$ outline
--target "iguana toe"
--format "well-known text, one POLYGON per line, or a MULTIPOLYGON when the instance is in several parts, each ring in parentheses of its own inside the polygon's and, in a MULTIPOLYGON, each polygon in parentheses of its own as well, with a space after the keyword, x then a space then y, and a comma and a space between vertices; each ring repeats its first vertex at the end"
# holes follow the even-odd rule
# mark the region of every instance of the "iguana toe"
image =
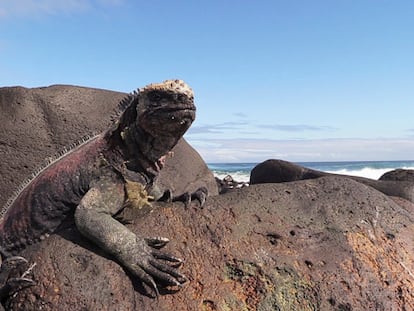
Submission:
POLYGON ((191 196, 192 201, 193 200, 197 199, 200 203, 200 207, 203 207, 205 203, 208 196, 208 189, 205 187, 201 187, 195 191, 191 196))
POLYGON ((164 237, 153 237, 149 238, 146 238, 144 239, 149 246, 155 248, 159 249, 165 246, 169 241, 169 239, 164 237))
POLYGON ((191 194, 188 192, 186 192, 182 194, 173 198, 172 201, 175 202, 183 202, 186 208, 188 207, 191 202, 191 194))
POLYGON ((157 298, 160 296, 157 284, 161 284, 164 286, 177 286, 181 287, 188 279, 182 274, 178 272, 176 268, 162 262, 157 259, 151 259, 143 263, 142 262, 139 266, 135 266, 134 272, 142 281, 144 283, 151 287, 155 294, 157 298))
POLYGON ((175 286, 180 286, 181 282, 177 279, 178 275, 181 275, 177 272, 174 272, 175 268, 169 267, 169 266, 156 261, 152 261, 154 262, 150 262, 150 264, 143 267, 146 272, 150 274, 153 278, 157 279, 160 283, 164 285, 175 286))
POLYGON ((165 281, 171 285, 181 286, 184 283, 188 281, 188 278, 177 270, 175 267, 165 264, 162 263, 158 261, 153 261, 155 262, 151 262, 151 263, 154 267, 163 272, 162 276, 164 277, 162 279, 165 283, 165 281))
POLYGON ((174 266, 180 266, 184 261, 181 259, 170 254, 157 250, 153 250, 152 254, 155 258, 160 259, 167 261, 171 262, 169 263, 173 263, 177 264, 174 266))
POLYGON ((187 192, 182 194, 182 195, 175 197, 174 197, 172 201, 177 201, 182 202, 184 203, 186 208, 189 206, 192 201, 197 200, 199 201, 200 205, 200 207, 203 207, 206 201, 208 195, 208 191, 206 187, 199 187, 195 192, 191 193, 187 192))

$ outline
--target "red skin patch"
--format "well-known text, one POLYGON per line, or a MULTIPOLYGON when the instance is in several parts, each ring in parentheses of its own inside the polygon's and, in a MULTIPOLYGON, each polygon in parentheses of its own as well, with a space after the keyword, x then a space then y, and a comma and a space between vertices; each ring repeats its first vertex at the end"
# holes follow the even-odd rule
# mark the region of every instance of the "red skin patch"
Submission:
POLYGON ((77 206, 89 187, 89 183, 95 178, 99 169, 99 158, 102 152, 108 148, 107 141, 100 135, 81 145, 59 158, 46 167, 24 188, 9 207, 0 224, 0 244, 7 250, 17 248, 26 241, 34 241, 43 234, 54 231, 61 223, 77 206), (17 236, 20 240, 15 240, 17 236))

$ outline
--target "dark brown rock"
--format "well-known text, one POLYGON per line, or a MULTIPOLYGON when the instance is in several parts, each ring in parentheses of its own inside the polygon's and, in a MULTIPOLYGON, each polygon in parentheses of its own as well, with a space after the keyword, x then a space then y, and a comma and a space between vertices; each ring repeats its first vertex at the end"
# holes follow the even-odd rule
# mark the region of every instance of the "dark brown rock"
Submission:
POLYGON ((276 159, 270 159, 256 165, 252 170, 250 176, 250 184, 271 183, 275 183, 295 181, 309 179, 318 178, 326 175, 327 173, 310 169, 290 162, 276 159))
POLYGON ((130 229, 148 236, 158 235, 172 238, 167 250, 186 259, 182 269, 190 281, 177 293, 163 291, 159 300, 146 296, 140 284, 129 278, 120 266, 83 239, 74 228, 68 228, 25 251, 24 255, 37 265, 33 271, 37 285, 20 292, 8 302, 11 310, 89 310, 319 310, 414 310, 414 245, 412 241, 414 230, 412 209, 406 209, 378 191, 349 179, 333 176, 288 183, 255 185, 210 198, 204 209, 198 209, 195 203, 186 210, 181 204, 159 205, 152 213, 137 217, 134 211, 126 210, 127 215, 135 220, 130 229))
POLYGON ((199 154, 182 138, 173 150, 174 156, 168 159, 165 166, 161 172, 157 181, 160 186, 165 189, 170 189, 177 195, 187 191, 191 193, 195 191, 202 186, 207 187, 210 196, 218 195, 218 188, 213 174, 199 154))
POLYGON ((390 181, 405 181, 414 182, 414 170, 404 169, 396 169, 382 175, 379 179, 379 180, 390 181))
POLYGON ((414 184, 412 181, 386 180, 375 180, 367 178, 348 175, 332 174, 307 168, 290 162, 274 159, 270 159, 258 164, 252 169, 250 177, 250 184, 271 183, 289 182, 294 181, 318 178, 325 176, 335 176, 352 179, 369 186, 387 195, 401 197, 414 203, 414 184))
MULTIPOLYGON (((45 159, 56 154, 65 147, 79 140, 87 134, 100 132, 108 127, 120 100, 125 97, 125 93, 76 86, 54 85, 55 86, 37 88, 9 87, 0 88, 0 173, 2 177, 0 181, 0 208, 4 204, 21 182, 28 177, 37 167, 41 166, 45 159)), ((192 191, 201 185, 206 186, 212 195, 218 193, 217 186, 213 175, 197 152, 182 139, 174 150, 175 156, 167 160, 165 170, 159 180, 164 187, 171 187, 177 195, 185 190, 192 191)))

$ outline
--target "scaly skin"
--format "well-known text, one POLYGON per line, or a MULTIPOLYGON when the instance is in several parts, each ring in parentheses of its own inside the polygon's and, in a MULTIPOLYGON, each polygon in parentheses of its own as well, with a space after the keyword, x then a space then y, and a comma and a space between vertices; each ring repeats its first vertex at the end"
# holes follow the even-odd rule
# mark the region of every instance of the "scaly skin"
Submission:
MULTIPOLYGON (((149 204, 147 193, 156 194, 156 198, 173 199, 169 191, 164 196, 154 185, 155 179, 164 162, 165 158, 192 123, 195 117, 195 109, 192 90, 181 80, 169 80, 162 83, 146 86, 123 101, 124 112, 110 129, 80 145, 54 161, 34 177, 10 203, 0 222, 0 248, 3 258, 10 257, 29 244, 34 243, 55 231, 66 217, 74 217, 76 226, 83 235, 115 258, 134 275, 150 286, 158 293, 155 280, 171 285, 180 285, 187 280, 176 268, 177 264, 182 263, 180 259, 162 252, 158 249, 169 241, 164 238, 144 238, 132 232, 114 218, 113 216, 126 206, 140 208, 149 204)), ((197 197, 203 205, 206 195, 205 189, 200 189, 197 197)), ((3 280, 5 284, 0 290, 3 298, 10 284, 3 280)), ((185 200, 191 199, 191 195, 184 195, 185 200)), ((23 278, 22 283, 27 284, 27 279, 23 278)))

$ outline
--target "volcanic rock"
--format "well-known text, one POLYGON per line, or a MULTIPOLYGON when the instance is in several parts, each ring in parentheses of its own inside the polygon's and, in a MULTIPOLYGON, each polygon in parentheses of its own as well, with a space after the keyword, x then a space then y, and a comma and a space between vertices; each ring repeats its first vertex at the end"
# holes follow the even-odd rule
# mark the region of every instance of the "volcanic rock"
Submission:
POLYGON ((379 180, 396 181, 405 181, 414 182, 414 170, 406 169, 397 169, 393 170, 383 174, 379 179, 379 180))
POLYGON ((153 294, 132 278, 114 261, 88 242, 71 226, 24 251, 23 255, 38 265, 32 270, 36 285, 21 291, 6 303, 10 310, 122 310, 260 310, 414 310, 414 218, 413 209, 407 210, 382 193, 355 181, 335 176, 288 183, 255 185, 210 198, 201 210, 195 202, 187 209, 180 203, 158 205, 152 213, 137 215, 130 209, 124 211, 133 222, 128 228, 145 236, 167 236, 172 240, 165 250, 186 259, 181 271, 188 276, 189 282, 179 290, 172 288, 162 290, 159 299, 154 299, 153 294))
POLYGON ((286 161, 274 159, 270 159, 258 164, 252 169, 250 177, 250 184, 271 183, 287 182, 310 179, 317 178, 324 176, 335 176, 352 179, 369 186, 387 195, 392 196, 401 197, 414 203, 414 183, 411 181, 401 180, 377 180, 355 176, 329 173, 311 169, 286 161))

